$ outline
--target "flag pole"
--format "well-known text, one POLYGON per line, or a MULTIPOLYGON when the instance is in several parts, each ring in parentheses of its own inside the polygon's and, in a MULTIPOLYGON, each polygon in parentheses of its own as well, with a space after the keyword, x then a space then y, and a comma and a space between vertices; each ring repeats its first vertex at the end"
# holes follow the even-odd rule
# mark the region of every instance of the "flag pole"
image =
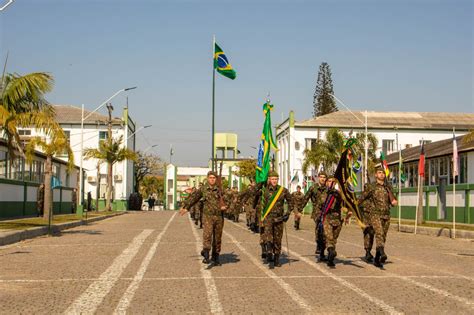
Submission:
POLYGON ((212 67, 213 71, 212 86, 212 120, 211 141, 211 151, 212 171, 215 171, 215 142, 214 144, 215 138, 215 86, 215 67, 214 63, 215 57, 215 35, 213 35, 212 50, 213 51, 212 58, 212 67))
POLYGON ((456 160, 454 159, 455 155, 454 148, 454 142, 456 141, 455 136, 455 127, 453 127, 453 239, 457 238, 456 237, 456 219, 455 221, 456 215, 456 182, 457 162, 457 158, 456 160))
MULTIPOLYGON (((418 169, 418 184, 417 195, 417 199, 415 215, 415 223, 414 234, 418 233, 417 232, 418 214, 419 210, 420 198, 420 190, 421 182, 420 169, 418 169)), ((423 146, 423 142, 424 140, 422 138, 422 148, 423 146)), ((420 158, 421 160, 421 155, 420 158)))
POLYGON ((398 180, 398 230, 400 233, 401 227, 400 229, 401 223, 401 171, 402 163, 401 146, 399 145, 398 134, 397 132, 396 136, 397 142, 397 146, 399 150, 399 161, 398 180))

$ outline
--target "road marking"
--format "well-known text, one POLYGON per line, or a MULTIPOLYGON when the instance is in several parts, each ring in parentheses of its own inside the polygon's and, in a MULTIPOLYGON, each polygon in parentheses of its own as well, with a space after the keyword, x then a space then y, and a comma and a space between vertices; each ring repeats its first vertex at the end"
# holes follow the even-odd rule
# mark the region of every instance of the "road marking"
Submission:
POLYGON ((304 298, 299 295, 291 286, 280 277, 266 267, 245 249, 234 237, 228 233, 224 231, 224 234, 231 239, 240 250, 260 269, 270 278, 276 281, 286 292, 293 300, 295 302, 303 309, 309 313, 313 312, 311 308, 304 298))
MULTIPOLYGON (((421 288, 431 291, 447 298, 453 299, 458 302, 466 304, 469 308, 474 308, 474 302, 462 297, 452 294, 449 292, 432 286, 428 284, 416 281, 411 277, 399 275, 395 273, 384 270, 379 270, 388 276, 396 277, 399 279, 404 280, 408 282, 421 288)), ((290 236, 301 240, 305 242, 312 243, 305 239, 292 235, 290 236)), ((340 241, 358 247, 362 247, 360 245, 345 241, 340 241)), ((453 274, 459 277, 464 279, 469 278, 461 275, 453 274)), ((308 258, 303 257, 304 260, 308 258)), ((405 260, 399 259, 397 259, 403 261, 405 260)), ((443 272, 449 274, 449 272, 443 272)), ((428 269, 433 269, 432 267, 428 269)))
POLYGON ((152 259, 156 252, 158 246, 163 236, 166 232, 177 213, 176 211, 168 221, 163 229, 156 238, 149 250, 146 256, 143 260, 141 265, 135 276, 120 300, 114 312, 116 314, 125 314, 135 294, 135 293, 144 277, 144 275, 152 259))
MULTIPOLYGON (((312 261, 305 257, 293 251, 289 251, 286 247, 282 246, 282 249, 284 249, 292 255, 296 256, 299 260, 303 261, 319 271, 328 277, 329 277, 363 297, 370 301, 378 306, 386 312, 390 314, 403 314, 394 308, 383 301, 370 295, 358 287, 336 275, 321 267, 312 261)), ((240 228, 244 229, 243 227, 235 223, 233 224, 240 228)))
MULTIPOLYGON (((200 267, 200 271, 205 284, 207 295, 208 301, 210 306, 210 310, 212 314, 224 314, 222 306, 220 302, 218 294, 216 285, 213 277, 211 271, 206 269, 204 264, 199 261, 200 267)), ((201 251, 200 245, 200 239, 198 234, 194 226, 193 221, 189 217, 189 223, 190 221, 192 231, 196 240, 197 240, 196 245, 196 250, 199 256, 201 251)))
POLYGON ((149 229, 145 229, 133 239, 129 246, 118 256, 115 259, 106 271, 102 273, 98 280, 94 281, 68 308, 65 312, 65 314, 93 314, 104 298, 110 291, 119 278, 122 273, 135 256, 146 239, 155 230, 149 229))

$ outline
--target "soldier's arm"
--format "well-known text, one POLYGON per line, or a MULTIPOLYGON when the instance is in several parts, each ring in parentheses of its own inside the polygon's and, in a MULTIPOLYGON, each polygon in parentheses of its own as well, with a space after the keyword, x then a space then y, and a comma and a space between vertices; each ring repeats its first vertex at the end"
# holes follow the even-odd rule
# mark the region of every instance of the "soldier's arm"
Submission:
POLYGON ((308 202, 311 198, 314 193, 314 186, 315 185, 311 186, 305 194, 303 203, 302 204, 302 208, 304 208, 307 204, 308 202))
POLYGON ((202 197, 202 188, 197 190, 194 193, 189 196, 187 202, 185 202, 183 208, 181 209, 185 211, 179 211, 182 213, 183 213, 187 211, 196 204, 197 204, 202 197))
POLYGON ((368 186, 364 187, 364 191, 363 192, 359 198, 358 202, 361 203, 368 199, 372 196, 372 189, 370 185, 366 185, 368 186))
POLYGON ((292 195, 286 188, 284 194, 284 197, 287 203, 288 207, 288 208, 285 214, 289 214, 288 215, 296 209, 295 204, 294 204, 296 201, 294 197, 292 195))

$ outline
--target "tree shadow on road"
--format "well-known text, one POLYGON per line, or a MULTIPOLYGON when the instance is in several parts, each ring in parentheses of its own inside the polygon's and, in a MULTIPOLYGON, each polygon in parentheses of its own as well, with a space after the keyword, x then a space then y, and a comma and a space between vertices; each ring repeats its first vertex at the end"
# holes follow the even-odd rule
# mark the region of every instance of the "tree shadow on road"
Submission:
POLYGON ((103 234, 102 231, 96 230, 71 230, 67 231, 58 231, 53 234, 54 237, 59 237, 63 235, 83 234, 94 235, 101 235, 103 234))

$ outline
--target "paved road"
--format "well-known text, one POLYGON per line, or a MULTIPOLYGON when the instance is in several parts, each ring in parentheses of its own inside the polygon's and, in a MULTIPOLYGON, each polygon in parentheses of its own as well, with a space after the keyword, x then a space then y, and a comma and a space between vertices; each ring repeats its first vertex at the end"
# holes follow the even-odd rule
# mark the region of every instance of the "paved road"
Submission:
POLYGON ((201 247, 201 233, 188 218, 167 211, 132 213, 62 232, 60 236, 39 238, 0 248, 0 313, 46 314, 57 313, 109 314, 114 313, 247 313, 373 313, 474 314, 474 242, 390 232, 386 251, 390 258, 383 271, 365 263, 361 258, 363 254, 361 230, 355 226, 344 227, 339 240, 337 265, 334 270, 314 260, 313 224, 305 217, 300 231, 288 230, 290 261, 285 257, 281 268, 270 270, 260 262, 258 236, 247 231, 243 223, 237 224, 226 221, 223 240, 222 266, 209 269, 202 263, 199 254, 201 247))

